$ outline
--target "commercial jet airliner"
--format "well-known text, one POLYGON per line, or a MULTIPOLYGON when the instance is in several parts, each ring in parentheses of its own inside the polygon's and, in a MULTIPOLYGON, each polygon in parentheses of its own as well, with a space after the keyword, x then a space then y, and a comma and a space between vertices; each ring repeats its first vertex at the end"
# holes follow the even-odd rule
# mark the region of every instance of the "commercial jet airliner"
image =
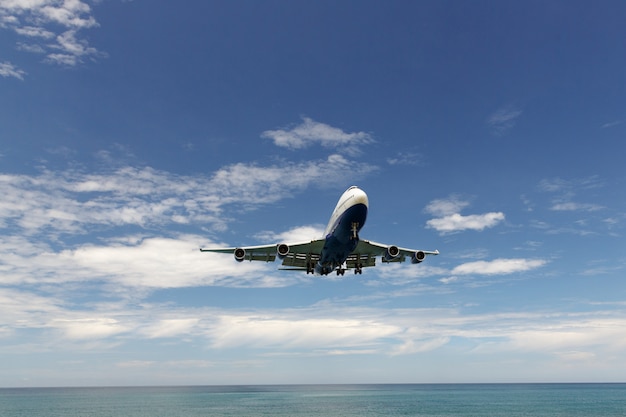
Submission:
POLYGON ((359 238, 359 232, 365 223, 368 211, 368 198, 365 192, 356 186, 352 186, 345 191, 340 198, 321 239, 292 244, 279 243, 270 245, 228 248, 205 248, 199 249, 204 252, 233 253, 235 258, 239 263, 245 260, 273 262, 277 256, 282 262, 283 270, 302 270, 312 274, 327 275, 335 270, 338 275, 343 275, 347 269, 353 269, 355 274, 362 274, 362 268, 375 266, 376 257, 380 256, 383 262, 402 262, 409 258, 413 264, 421 263, 427 255, 439 255, 439 250, 432 251, 408 249, 396 246, 377 243, 359 238))

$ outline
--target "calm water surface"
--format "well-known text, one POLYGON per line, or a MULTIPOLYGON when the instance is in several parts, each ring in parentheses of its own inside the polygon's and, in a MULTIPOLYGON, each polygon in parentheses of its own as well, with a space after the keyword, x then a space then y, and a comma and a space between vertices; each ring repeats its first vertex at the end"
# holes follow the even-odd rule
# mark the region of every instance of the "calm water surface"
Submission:
POLYGON ((36 388, 0 389, 0 417, 122 417, 175 416, 273 416, 277 417, 320 416, 508 416, 540 416, 544 417, 563 416, 607 417, 626 416, 626 384, 453 384, 419 385, 318 385, 256 386, 157 387, 104 388, 36 388))

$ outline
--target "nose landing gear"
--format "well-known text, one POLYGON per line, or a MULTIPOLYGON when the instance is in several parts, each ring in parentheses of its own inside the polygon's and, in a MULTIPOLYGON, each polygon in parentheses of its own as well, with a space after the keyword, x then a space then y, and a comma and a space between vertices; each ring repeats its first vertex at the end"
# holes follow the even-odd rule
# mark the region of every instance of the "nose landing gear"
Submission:
POLYGON ((351 225, 351 230, 352 234, 351 236, 351 240, 357 240, 359 239, 358 234, 359 223, 357 222, 352 222, 351 225))

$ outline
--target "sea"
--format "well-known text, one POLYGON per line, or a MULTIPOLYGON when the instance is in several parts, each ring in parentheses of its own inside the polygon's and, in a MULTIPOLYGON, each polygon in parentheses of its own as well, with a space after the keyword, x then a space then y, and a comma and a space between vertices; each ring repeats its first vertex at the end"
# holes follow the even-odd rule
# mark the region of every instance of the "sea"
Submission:
POLYGON ((236 417, 259 416, 285 417, 314 416, 358 417, 377 416, 470 416, 479 417, 486 416, 527 417, 532 416, 595 417, 626 416, 626 384, 387 384, 383 385, 290 385, 155 387, 64 388, 0 388, 0 417, 144 417, 223 416, 236 417))

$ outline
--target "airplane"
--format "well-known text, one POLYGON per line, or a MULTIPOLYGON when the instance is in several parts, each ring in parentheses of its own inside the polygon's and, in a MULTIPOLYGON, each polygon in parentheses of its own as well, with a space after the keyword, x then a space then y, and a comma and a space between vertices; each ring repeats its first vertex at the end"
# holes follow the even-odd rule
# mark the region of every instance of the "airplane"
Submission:
POLYGON ((375 267, 376 257, 380 256, 383 263, 402 262, 409 258, 413 264, 421 263, 427 255, 439 255, 439 250, 430 251, 402 248, 395 245, 387 245, 360 239, 358 235, 366 220, 369 206, 367 194, 357 186, 351 186, 341 196, 332 214, 323 238, 294 244, 281 243, 268 245, 224 248, 201 248, 200 252, 233 253, 236 261, 257 261, 274 262, 277 256, 282 262, 283 270, 299 270, 318 275, 327 275, 334 271, 339 275, 344 276, 346 269, 353 269, 355 274, 362 274, 363 267, 375 267))

